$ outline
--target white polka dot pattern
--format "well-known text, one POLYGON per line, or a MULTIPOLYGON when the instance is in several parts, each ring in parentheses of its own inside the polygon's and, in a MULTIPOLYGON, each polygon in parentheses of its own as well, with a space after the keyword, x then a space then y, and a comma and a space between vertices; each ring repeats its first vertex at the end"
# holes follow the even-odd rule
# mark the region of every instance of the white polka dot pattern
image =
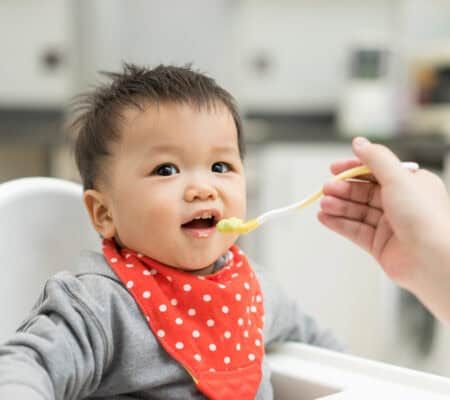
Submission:
POLYGON ((146 317, 147 322, 157 338, 168 353, 195 375, 205 372, 212 373, 223 371, 239 371, 243 368, 254 366, 260 372, 264 350, 263 339, 263 300, 259 285, 243 253, 235 245, 231 249, 231 261, 219 271, 211 275, 198 276, 163 265, 143 255, 124 249, 119 253, 111 241, 105 240, 104 254, 111 267, 134 298, 146 317))
POLYGON ((206 302, 210 302, 212 299, 211 295, 207 294, 203 295, 203 301, 206 302))
POLYGON ((192 291, 191 290, 192 288, 190 284, 186 284, 183 286, 183 290, 186 292, 192 291))

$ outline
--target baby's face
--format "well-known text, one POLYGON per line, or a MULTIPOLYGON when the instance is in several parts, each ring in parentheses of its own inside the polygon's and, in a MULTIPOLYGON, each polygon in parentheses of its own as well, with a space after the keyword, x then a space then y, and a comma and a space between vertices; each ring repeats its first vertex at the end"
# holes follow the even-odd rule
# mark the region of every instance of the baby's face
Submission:
POLYGON ((239 154, 236 127, 232 116, 225 106, 219 105, 209 110, 184 104, 167 103, 159 106, 149 106, 143 111, 132 109, 125 110, 120 142, 112 146, 112 163, 108 166, 109 183, 105 189, 115 230, 115 237, 122 246, 130 248, 170 266, 186 270, 196 271, 206 268, 225 252, 238 237, 234 234, 221 234, 213 227, 218 220, 235 216, 244 219, 246 207, 246 193, 243 167, 239 154))

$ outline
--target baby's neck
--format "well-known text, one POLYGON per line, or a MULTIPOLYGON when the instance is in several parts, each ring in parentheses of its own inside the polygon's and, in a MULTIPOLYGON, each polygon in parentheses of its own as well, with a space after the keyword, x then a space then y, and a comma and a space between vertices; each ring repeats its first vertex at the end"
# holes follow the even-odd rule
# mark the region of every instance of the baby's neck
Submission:
POLYGON ((220 256, 214 263, 202 269, 191 271, 192 274, 197 275, 207 275, 212 274, 220 270, 229 260, 231 256, 231 252, 227 251, 224 255, 220 256))

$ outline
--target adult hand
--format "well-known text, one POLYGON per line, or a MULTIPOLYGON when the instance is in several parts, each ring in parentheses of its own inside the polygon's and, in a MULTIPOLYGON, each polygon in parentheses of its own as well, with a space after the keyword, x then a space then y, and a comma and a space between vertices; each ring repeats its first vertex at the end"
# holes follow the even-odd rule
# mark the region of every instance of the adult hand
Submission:
POLYGON ((337 161, 330 166, 334 175, 363 163, 370 168, 376 180, 371 182, 359 182, 353 181, 329 182, 324 185, 324 193, 318 218, 325 226, 349 239, 370 253, 379 263, 391 279, 415 294, 439 317, 450 322, 450 201, 444 185, 438 176, 428 171, 420 169, 414 173, 403 168, 398 158, 385 146, 374 144, 363 138, 356 138, 353 142, 353 150, 357 158, 337 161))

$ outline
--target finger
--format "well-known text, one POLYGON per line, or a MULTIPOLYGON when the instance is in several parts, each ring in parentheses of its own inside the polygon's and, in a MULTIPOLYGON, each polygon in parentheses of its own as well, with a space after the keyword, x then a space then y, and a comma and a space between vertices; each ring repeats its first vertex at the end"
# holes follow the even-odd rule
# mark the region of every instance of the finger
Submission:
POLYGON ((365 138, 358 137, 353 140, 353 150, 355 154, 363 163, 369 167, 373 174, 382 185, 399 183, 408 176, 408 172, 403 168, 401 163, 397 156, 385 146, 377 144, 373 144, 365 138))
POLYGON ((330 167, 331 172, 335 175, 351 168, 353 168, 361 165, 362 164, 360 160, 358 159, 352 158, 354 159, 345 159, 337 160, 332 163, 330 167))
POLYGON ((364 223, 369 225, 375 228, 383 215, 383 212, 376 208, 371 207, 367 205, 348 201, 337 198, 335 197, 327 196, 321 199, 320 206, 322 211, 330 215, 364 223))
POLYGON ((365 250, 370 252, 372 241, 376 230, 371 226, 360 222, 330 215, 320 211, 317 216, 319 221, 325 226, 331 230, 347 238, 365 250))
POLYGON ((369 205, 380 209, 382 208, 380 186, 374 183, 351 181, 333 181, 325 183, 323 190, 324 195, 332 196, 351 201, 369 205))

